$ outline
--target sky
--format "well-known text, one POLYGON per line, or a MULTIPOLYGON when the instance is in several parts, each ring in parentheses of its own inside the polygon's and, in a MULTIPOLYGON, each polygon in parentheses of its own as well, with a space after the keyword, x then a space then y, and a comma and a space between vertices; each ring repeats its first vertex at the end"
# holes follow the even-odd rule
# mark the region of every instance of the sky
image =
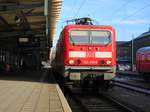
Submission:
POLYGON ((133 38, 135 38, 141 34, 148 31, 150 27, 150 0, 63 0, 62 8, 61 11, 59 19, 58 19, 56 31, 54 38, 54 47, 58 39, 60 33, 62 29, 66 24, 66 21, 69 20, 76 18, 87 17, 89 17, 96 21, 96 24, 99 25, 109 25, 113 26, 116 30, 116 40, 119 41, 128 41, 132 39, 133 38))

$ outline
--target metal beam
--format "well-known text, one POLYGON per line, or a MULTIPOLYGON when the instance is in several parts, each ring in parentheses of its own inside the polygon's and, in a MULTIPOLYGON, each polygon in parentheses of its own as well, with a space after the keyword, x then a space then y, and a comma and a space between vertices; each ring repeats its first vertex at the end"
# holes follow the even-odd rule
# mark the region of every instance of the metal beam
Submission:
POLYGON ((0 32, 0 36, 1 34, 0 38, 14 37, 24 36, 28 36, 41 34, 45 34, 45 29, 33 29, 35 30, 25 31, 18 31, 4 32, 0 32))
POLYGON ((26 16, 44 16, 44 12, 33 12, 35 13, 30 13, 24 15, 26 16))
POLYGON ((20 28, 20 30, 30 30, 30 24, 28 22, 27 17, 26 19, 25 15, 23 11, 19 11, 18 13, 17 11, 17 16, 20 20, 20 23, 19 21, 18 25, 20 28))
POLYGON ((41 51, 45 50, 48 50, 50 48, 48 47, 26 47, 24 48, 19 48, 22 50, 43 50, 41 51))
MULTIPOLYGON (((29 26, 34 25, 45 25, 46 23, 46 21, 37 21, 33 22, 27 22, 31 25, 29 26)), ((12 26, 16 26, 16 24, 9 24, 12 26)))
POLYGON ((16 5, 18 3, 14 2, 0 2, 0 7, 3 6, 7 6, 16 5))
POLYGON ((39 7, 44 7, 44 3, 39 3, 25 4, 14 4, 14 3, 11 5, 7 5, 2 3, 2 5, 0 2, 0 13, 8 13, 20 10, 29 9, 31 9, 39 7))
POLYGON ((36 9, 30 9, 26 12, 24 12, 25 14, 26 15, 31 13, 36 9))
POLYGON ((7 31, 9 31, 13 30, 13 28, 1 15, 0 18, 1 23, 2 21, 1 25, 3 23, 5 25, 4 30, 6 28, 7 31))

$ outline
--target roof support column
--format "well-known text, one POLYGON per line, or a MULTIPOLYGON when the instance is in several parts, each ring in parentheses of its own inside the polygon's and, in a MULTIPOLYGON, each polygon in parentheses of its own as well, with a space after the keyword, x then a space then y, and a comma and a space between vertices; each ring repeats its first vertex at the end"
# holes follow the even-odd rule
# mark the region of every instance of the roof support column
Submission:
POLYGON ((45 0, 44 3, 44 14, 46 18, 46 34, 47 40, 47 44, 48 50, 47 48, 48 52, 47 50, 48 55, 47 53, 47 57, 49 60, 50 47, 51 47, 50 43, 51 45, 50 40, 50 17, 49 13, 50 15, 49 10, 50 5, 49 2, 51 0, 45 0))

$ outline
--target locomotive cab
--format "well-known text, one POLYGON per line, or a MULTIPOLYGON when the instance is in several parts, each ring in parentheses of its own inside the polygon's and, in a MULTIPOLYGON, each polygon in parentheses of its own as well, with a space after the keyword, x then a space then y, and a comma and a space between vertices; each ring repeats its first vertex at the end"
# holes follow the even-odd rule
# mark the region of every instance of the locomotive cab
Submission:
POLYGON ((60 36, 59 43, 58 41, 56 52, 56 65, 57 63, 56 70, 60 72, 67 82, 71 81, 74 82, 79 82, 80 84, 87 83, 101 83, 108 82, 113 79, 115 75, 116 61, 116 56, 115 35, 115 30, 110 26, 99 26, 93 25, 89 22, 91 24, 84 24, 84 25, 77 23, 79 24, 73 25, 67 25, 63 30, 60 36))

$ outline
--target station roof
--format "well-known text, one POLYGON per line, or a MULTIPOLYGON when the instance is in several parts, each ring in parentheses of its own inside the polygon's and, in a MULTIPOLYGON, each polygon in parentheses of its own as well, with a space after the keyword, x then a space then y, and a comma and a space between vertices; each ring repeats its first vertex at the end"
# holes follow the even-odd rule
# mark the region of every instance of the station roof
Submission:
POLYGON ((47 38, 47 40, 50 45, 51 46, 53 39, 54 34, 56 27, 56 23, 60 14, 61 7, 62 3, 62 0, 0 0, 0 39, 4 38, 21 37, 25 35, 29 37, 34 37, 47 38), (45 16, 48 15, 47 17, 45 16))
POLYGON ((145 32, 138 36, 136 39, 140 39, 144 37, 150 36, 150 31, 146 32, 145 32))

